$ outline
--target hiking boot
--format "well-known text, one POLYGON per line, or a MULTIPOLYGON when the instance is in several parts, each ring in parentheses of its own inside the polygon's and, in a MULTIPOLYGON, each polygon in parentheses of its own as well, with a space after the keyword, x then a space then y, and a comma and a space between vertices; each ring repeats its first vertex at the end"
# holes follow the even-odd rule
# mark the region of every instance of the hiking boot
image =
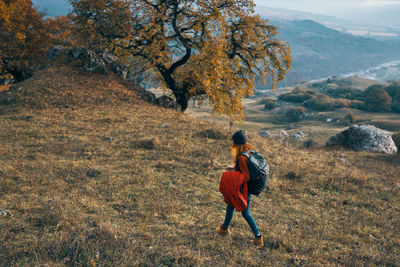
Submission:
POLYGON ((263 238, 260 234, 260 236, 258 236, 253 240, 251 240, 251 243, 256 246, 259 247, 265 246, 264 245, 263 238))
POLYGON ((225 229, 222 225, 218 227, 216 231, 217 231, 218 234, 223 235, 228 235, 230 233, 229 229, 225 229))

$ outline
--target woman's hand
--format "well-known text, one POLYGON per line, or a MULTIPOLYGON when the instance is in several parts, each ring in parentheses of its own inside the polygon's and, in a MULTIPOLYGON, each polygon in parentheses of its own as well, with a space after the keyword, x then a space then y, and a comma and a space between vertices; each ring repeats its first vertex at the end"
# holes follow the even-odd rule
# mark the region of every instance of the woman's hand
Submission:
POLYGON ((234 166, 227 166, 226 169, 226 171, 234 171, 234 166))

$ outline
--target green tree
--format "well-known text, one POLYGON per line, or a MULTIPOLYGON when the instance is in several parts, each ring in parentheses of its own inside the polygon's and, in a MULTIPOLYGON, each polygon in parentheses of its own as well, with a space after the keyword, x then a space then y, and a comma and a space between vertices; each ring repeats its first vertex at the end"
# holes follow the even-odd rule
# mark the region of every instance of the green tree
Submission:
POLYGON ((373 111, 377 112, 382 111, 391 111, 391 107, 392 99, 389 95, 385 90, 385 87, 382 85, 372 85, 365 90, 363 94, 365 98, 365 106, 368 111, 373 111))
POLYGON ((306 111, 305 108, 301 107, 296 107, 292 106, 286 110, 285 114, 286 118, 290 121, 299 121, 303 119, 304 119, 306 111))
POLYGON ((252 94, 256 78, 264 81, 269 77, 274 84, 283 79, 291 64, 290 47, 277 37, 277 27, 254 14, 254 2, 250 0, 140 0, 133 1, 121 0, 71 0, 76 17, 76 21, 80 38, 89 48, 111 52, 123 58, 140 60, 151 77, 160 81, 162 86, 171 90, 182 110, 186 110, 190 97, 202 100, 208 98, 216 113, 239 119, 243 116, 241 100, 244 96, 252 94))
POLYGON ((400 82, 396 81, 394 81, 387 87, 385 89, 389 95, 392 99, 393 102, 396 101, 400 102, 400 82))

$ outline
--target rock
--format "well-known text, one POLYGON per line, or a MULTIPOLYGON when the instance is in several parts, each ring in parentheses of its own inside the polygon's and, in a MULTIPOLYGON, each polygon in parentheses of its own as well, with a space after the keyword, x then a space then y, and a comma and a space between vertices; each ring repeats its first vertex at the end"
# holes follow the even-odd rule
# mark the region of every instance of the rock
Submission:
POLYGON ((271 133, 268 131, 260 131, 259 134, 261 137, 267 138, 271 136, 271 133))
POLYGON ((284 138, 289 136, 287 132, 284 130, 280 130, 279 133, 276 133, 275 136, 279 138, 283 137, 284 138))
POLYGON ((71 48, 66 48, 62 46, 58 45, 53 47, 48 51, 47 55, 47 59, 49 59, 63 55, 65 56, 70 55, 71 51, 71 48))
POLYGON ((388 132, 375 127, 371 125, 354 125, 343 131, 332 136, 331 137, 326 144, 328 146, 342 146, 349 147, 357 151, 379 152, 384 153, 390 154, 394 154, 397 152, 397 148, 391 136, 388 132))
POLYGON ((8 210, 0 209, 0 216, 10 216, 10 214, 8 210))
POLYGON ((71 52, 72 58, 76 60, 81 58, 82 54, 83 55, 85 51, 85 49, 78 47, 73 47, 71 50, 71 52))
POLYGON ((15 99, 10 96, 8 96, 6 97, 1 100, 1 104, 3 105, 7 105, 11 104, 15 102, 15 99))
POLYGON ((301 131, 293 133, 290 135, 291 138, 296 139, 301 139, 305 137, 306 135, 301 131))
POLYGON ((180 109, 180 107, 173 98, 172 98, 168 96, 164 95, 156 99, 157 106, 158 105, 162 107, 178 110, 180 109))
POLYGON ((143 91, 139 93, 140 98, 146 100, 146 101, 151 103, 155 105, 157 104, 156 98, 155 94, 149 91, 145 90, 143 90, 143 91))
POLYGON ((80 58, 82 62, 82 65, 85 70, 89 72, 95 72, 103 74, 109 73, 108 72, 105 62, 105 61, 94 52, 93 51, 85 50, 87 51, 83 52, 80 58))
POLYGON ((169 128, 170 126, 170 124, 169 123, 165 123, 161 125, 161 128, 169 128))

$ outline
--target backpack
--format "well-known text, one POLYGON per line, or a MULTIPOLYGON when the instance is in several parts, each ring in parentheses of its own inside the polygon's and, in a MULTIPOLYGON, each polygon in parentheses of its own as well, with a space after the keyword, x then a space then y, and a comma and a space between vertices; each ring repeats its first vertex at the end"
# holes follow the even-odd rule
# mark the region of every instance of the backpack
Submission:
MULTIPOLYGON (((266 185, 269 175, 269 165, 263 157, 259 153, 254 150, 250 150, 239 154, 245 156, 248 160, 248 167, 250 174, 250 180, 248 183, 248 191, 249 193, 257 196, 265 189, 266 185)), ((237 165, 239 168, 238 164, 237 165)))

